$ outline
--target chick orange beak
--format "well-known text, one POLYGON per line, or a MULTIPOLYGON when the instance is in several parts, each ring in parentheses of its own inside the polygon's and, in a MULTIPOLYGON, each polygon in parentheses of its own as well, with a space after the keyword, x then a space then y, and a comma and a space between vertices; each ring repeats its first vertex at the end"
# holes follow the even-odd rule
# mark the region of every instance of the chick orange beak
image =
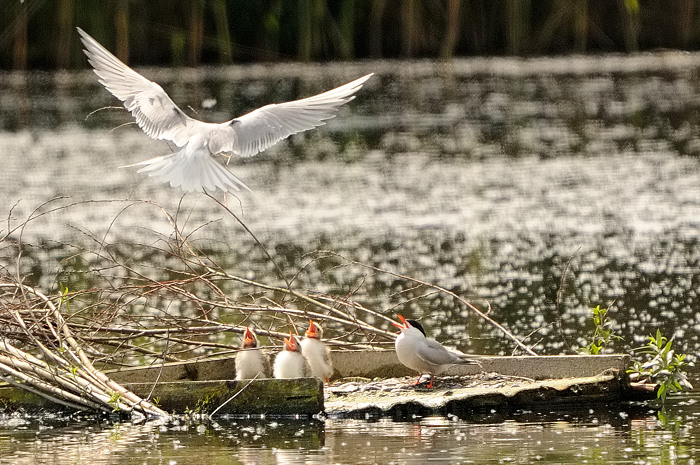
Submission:
POLYGON ((290 334, 289 338, 284 338, 284 341, 286 350, 292 351, 296 351, 296 344, 295 340, 291 331, 290 330, 290 334))
POLYGON ((408 327, 408 323, 407 325, 405 318, 401 315, 399 314, 397 315, 402 324, 397 323, 395 322, 391 322, 393 323, 391 324, 400 329, 404 329, 408 327))
POLYGON ((249 329, 247 326, 244 335, 244 342, 249 343, 255 342, 254 341, 254 337, 252 333, 249 329))
POLYGON ((316 327, 314 323, 310 318, 309 320, 309 328, 306 332, 306 336, 310 338, 315 338, 317 334, 316 327))

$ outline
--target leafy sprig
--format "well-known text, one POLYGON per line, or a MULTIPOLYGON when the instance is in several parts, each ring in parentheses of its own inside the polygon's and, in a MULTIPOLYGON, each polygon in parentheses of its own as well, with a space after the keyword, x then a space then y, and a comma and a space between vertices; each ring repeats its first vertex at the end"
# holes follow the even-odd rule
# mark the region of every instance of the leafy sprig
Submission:
POLYGON ((673 341, 663 336, 658 328, 655 336, 651 335, 647 344, 635 350, 648 356, 646 362, 635 361, 632 366, 627 372, 631 380, 641 382, 652 382, 658 385, 657 398, 664 402, 669 392, 673 393, 685 390, 692 390, 693 387, 683 369, 693 364, 686 361, 686 354, 676 354, 672 347, 673 341))

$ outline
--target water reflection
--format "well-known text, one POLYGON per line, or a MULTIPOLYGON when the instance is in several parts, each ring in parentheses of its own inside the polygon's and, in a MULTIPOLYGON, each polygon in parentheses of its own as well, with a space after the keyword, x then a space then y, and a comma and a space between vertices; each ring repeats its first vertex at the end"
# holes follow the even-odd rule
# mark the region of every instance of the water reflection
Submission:
POLYGON ((168 424, 154 422, 142 424, 112 423, 94 420, 48 419, 5 417, 0 422, 0 458, 3 463, 24 464, 36 463, 49 464, 89 463, 94 464, 137 463, 191 464, 212 463, 253 464, 340 464, 509 463, 550 463, 569 464, 592 463, 690 463, 700 452, 700 415, 693 406, 700 398, 686 395, 670 402, 671 421, 664 424, 658 421, 654 410, 641 405, 624 407, 593 406, 589 409, 554 412, 516 411, 506 421, 498 415, 485 412, 470 422, 454 417, 431 417, 402 421, 383 419, 373 421, 345 420, 219 419, 213 422, 181 421, 168 424))

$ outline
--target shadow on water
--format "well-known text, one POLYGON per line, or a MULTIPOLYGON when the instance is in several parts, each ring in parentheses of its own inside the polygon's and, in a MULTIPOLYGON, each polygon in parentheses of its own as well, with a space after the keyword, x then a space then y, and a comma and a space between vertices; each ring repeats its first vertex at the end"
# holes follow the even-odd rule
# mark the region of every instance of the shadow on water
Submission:
MULTIPOLYGON (((294 66, 148 71, 184 109, 190 107, 202 118, 221 121, 264 104, 311 94, 371 70, 378 73, 352 103, 326 128, 293 138, 250 160, 233 160, 231 167, 256 193, 226 200, 261 240, 296 287, 352 297, 375 310, 419 318, 433 337, 472 353, 511 354, 512 346, 448 297, 432 293, 394 276, 358 267, 324 250, 393 272, 436 283, 469 298, 518 335, 542 353, 572 353, 591 336, 590 307, 609 306, 615 329, 623 338, 610 349, 629 351, 658 328, 675 338, 674 347, 693 356, 700 352, 700 159, 700 57, 670 54, 627 58, 457 61, 449 66, 425 63, 368 63, 334 67, 294 66), (217 104, 204 110, 202 101, 214 97, 217 104)), ((95 250, 103 247, 123 262, 148 265, 163 258, 151 250, 173 231, 159 210, 137 200, 150 199, 175 216, 200 249, 232 273, 262 280, 277 280, 270 262, 245 233, 206 197, 181 194, 119 167, 170 151, 165 143, 151 141, 132 125, 125 110, 93 110, 116 104, 90 73, 0 74, 0 139, 5 153, 0 178, 0 203, 11 224, 19 224, 39 205, 56 196, 67 196, 76 206, 35 220, 22 231, 23 269, 28 282, 46 289, 88 289, 94 284, 95 250)), ((660 426, 653 412, 597 409, 561 414, 519 412, 507 421, 496 412, 477 419, 417 418, 410 422, 337 420, 286 425, 270 422, 162 425, 105 424, 69 421, 60 427, 15 417, 6 417, 0 438, 0 461, 61 463, 129 461, 195 463, 223 457, 231 463, 417 463, 457 456, 453 463, 544 462, 560 463, 653 461, 673 464, 699 454, 697 396, 686 396, 671 405, 672 423, 660 426)), ((11 268, 19 231, 0 245, 0 264, 11 268)), ((224 290, 233 298, 240 297, 240 289, 233 285, 224 290)))

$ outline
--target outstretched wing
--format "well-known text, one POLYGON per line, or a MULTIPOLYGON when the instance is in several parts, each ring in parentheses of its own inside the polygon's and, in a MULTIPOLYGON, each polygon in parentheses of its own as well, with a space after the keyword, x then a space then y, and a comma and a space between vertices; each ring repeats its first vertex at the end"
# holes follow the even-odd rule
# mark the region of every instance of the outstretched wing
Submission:
POLYGON ((189 138, 189 132, 187 126, 198 122, 183 113, 173 102, 167 94, 158 84, 147 79, 126 65, 80 28, 77 28, 90 64, 99 78, 99 82, 111 93, 123 102, 125 107, 131 112, 140 128, 152 138, 172 141, 178 146, 183 146, 189 138))
POLYGON ((340 106, 353 99, 354 95, 374 73, 359 78, 342 86, 308 98, 277 104, 267 105, 231 121, 230 125, 234 132, 234 137, 221 144, 221 151, 232 152, 244 157, 248 157, 257 154, 283 139, 291 135, 323 125, 325 121, 334 117, 340 106))

